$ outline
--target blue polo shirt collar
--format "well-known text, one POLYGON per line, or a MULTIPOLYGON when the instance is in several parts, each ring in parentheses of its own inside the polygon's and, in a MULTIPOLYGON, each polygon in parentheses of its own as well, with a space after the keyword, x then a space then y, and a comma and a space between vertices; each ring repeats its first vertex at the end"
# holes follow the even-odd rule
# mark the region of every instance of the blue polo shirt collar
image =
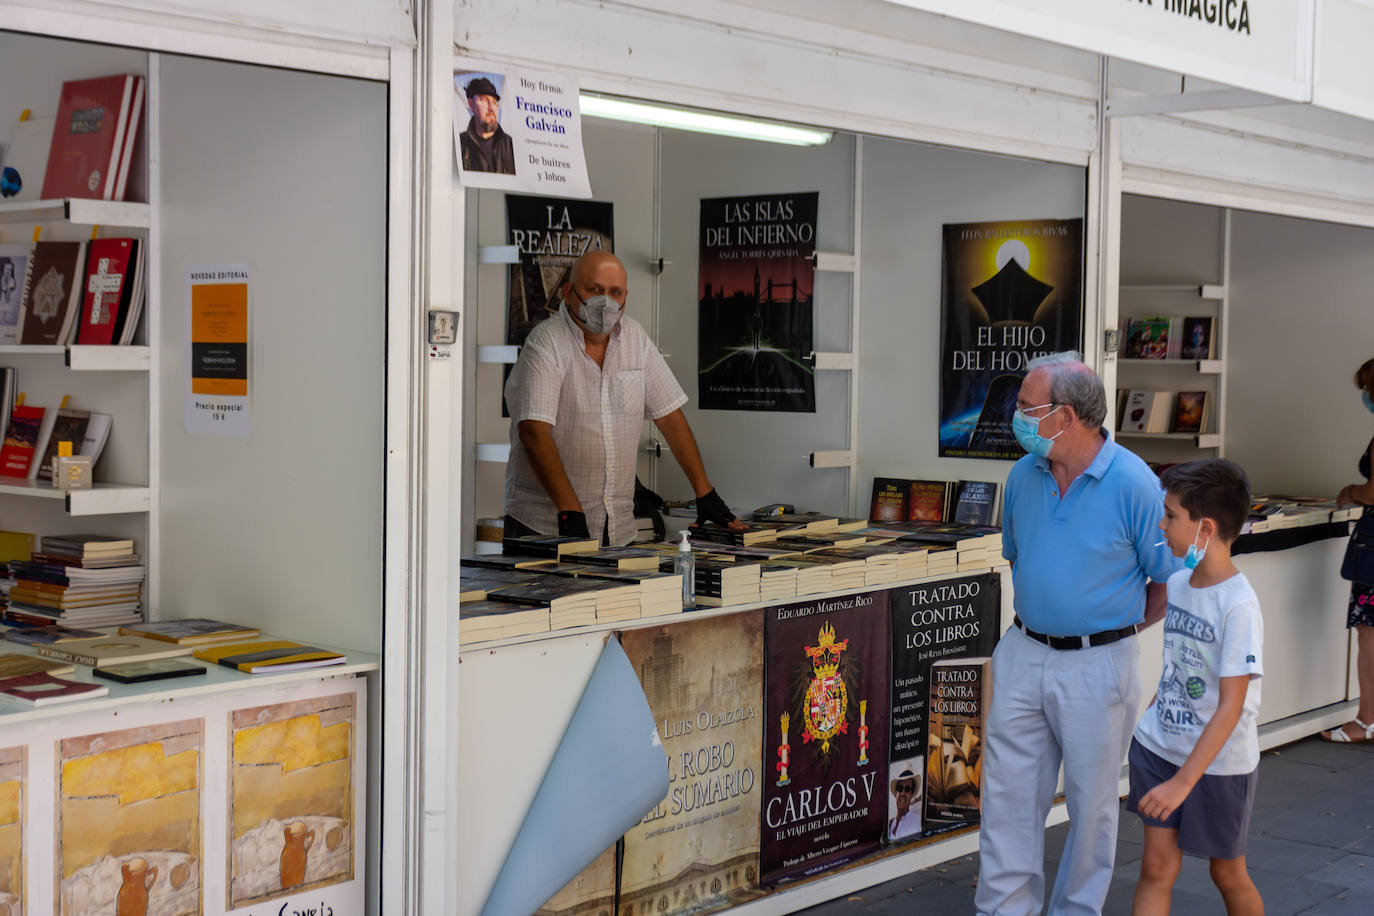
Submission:
MULTIPOLYGON (((1098 432, 1104 441, 1096 456, 1083 473, 1096 479, 1101 480, 1115 459, 1120 450, 1120 446, 1111 438, 1106 428, 1102 427, 1098 432)), ((1050 473, 1050 462, 1048 458, 1036 456, 1034 460, 1037 467, 1046 473, 1050 473)))

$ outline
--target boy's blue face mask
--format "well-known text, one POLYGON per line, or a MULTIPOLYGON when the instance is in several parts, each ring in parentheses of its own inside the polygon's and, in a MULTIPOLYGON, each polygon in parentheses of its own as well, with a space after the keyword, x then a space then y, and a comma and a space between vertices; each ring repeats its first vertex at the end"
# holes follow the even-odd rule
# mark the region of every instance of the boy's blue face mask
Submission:
POLYGON ((1371 399, 1370 393, 1366 390, 1361 390, 1361 400, 1366 409, 1373 413, 1374 413, 1374 399, 1371 399))
MULTIPOLYGON (((1041 421, 1057 412, 1064 405, 1057 405, 1040 419, 1032 418, 1019 408, 1014 413, 1011 424, 1013 435, 1024 450, 1041 458, 1048 458, 1053 447, 1054 441, 1062 432, 1053 437, 1042 437, 1038 431, 1041 421)), ((1029 408, 1035 410, 1050 405, 1029 408)))
POLYGON ((1199 520, 1198 531, 1194 543, 1190 544, 1184 558, 1184 564, 1187 569, 1192 570, 1196 568, 1204 557, 1206 552, 1207 547, 1210 542, 1210 538, 1199 548, 1197 544, 1197 538, 1200 537, 1200 529, 1201 523, 1199 520))

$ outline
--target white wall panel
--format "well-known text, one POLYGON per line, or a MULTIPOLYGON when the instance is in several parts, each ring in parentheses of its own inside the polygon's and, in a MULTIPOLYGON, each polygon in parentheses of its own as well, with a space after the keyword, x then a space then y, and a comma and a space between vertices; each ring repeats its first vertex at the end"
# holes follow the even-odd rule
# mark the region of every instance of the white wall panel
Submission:
POLYGON ((1082 168, 980 155, 897 141, 864 141, 863 322, 859 351, 861 403, 858 487, 861 507, 866 506, 873 476, 945 479, 1004 480, 1012 462, 938 457, 938 415, 942 226, 946 223, 1049 218, 1075 218, 1085 214, 1086 175, 1082 168))
POLYGON ((1033 68, 961 58, 883 35, 720 3, 671 2, 651 8, 636 2, 585 3, 567 0, 466 0, 455 8, 455 44, 466 55, 552 68, 577 75, 585 88, 669 102, 728 110, 858 131, 1071 162, 1084 162, 1095 141, 1095 87, 1079 78, 1047 75, 1036 81, 1033 68))

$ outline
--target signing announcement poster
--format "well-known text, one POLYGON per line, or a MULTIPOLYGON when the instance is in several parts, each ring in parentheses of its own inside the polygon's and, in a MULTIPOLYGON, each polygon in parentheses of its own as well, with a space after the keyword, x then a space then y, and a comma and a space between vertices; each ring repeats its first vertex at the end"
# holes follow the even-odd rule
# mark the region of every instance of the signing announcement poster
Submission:
POLYGON ((561 299, 561 287, 569 278, 571 266, 581 255, 594 250, 613 251, 613 207, 612 203, 507 194, 506 201, 509 242, 519 250, 519 262, 511 265, 506 340, 507 345, 522 345, 533 327, 545 318, 557 312, 561 299))
POLYGON ((888 591, 875 591, 773 607, 765 610, 766 693, 761 869, 765 884, 809 876, 874 851, 882 840, 887 811, 888 714, 890 689, 888 591))
POLYGON ((1081 348, 1082 314, 1082 219, 956 224, 943 226, 942 312, 942 354, 938 453, 942 456, 1016 460, 1024 453, 1013 437, 1010 426, 1018 390, 1029 360, 1041 354, 1081 348))
POLYGON ((759 886, 760 800, 765 777, 762 770, 763 670, 763 611, 625 632, 621 644, 635 669, 650 705, 667 760, 669 794, 624 836, 619 916, 682 916, 706 913, 738 905, 763 893, 759 886))
MULTIPOLYGON (((944 804, 953 789, 967 789, 946 776, 955 769, 945 758, 945 750, 956 756, 954 742, 947 749, 940 734, 935 756, 929 754, 931 720, 944 721, 931 707, 932 693, 938 702, 965 688, 932 683, 932 670, 939 662, 990 656, 996 644, 1001 603, 1000 578, 996 573, 923 583, 891 591, 891 742, 887 785, 888 801, 887 839, 891 842, 903 842, 963 824, 937 818, 923 819, 925 803, 944 804)), ((962 760, 965 774, 976 769, 976 761, 962 760)), ((970 742, 969 755, 982 752, 970 742)))
POLYGON ((819 192, 701 200, 699 282, 699 406, 704 409, 815 412, 814 372, 806 360, 813 348, 814 251, 819 192))

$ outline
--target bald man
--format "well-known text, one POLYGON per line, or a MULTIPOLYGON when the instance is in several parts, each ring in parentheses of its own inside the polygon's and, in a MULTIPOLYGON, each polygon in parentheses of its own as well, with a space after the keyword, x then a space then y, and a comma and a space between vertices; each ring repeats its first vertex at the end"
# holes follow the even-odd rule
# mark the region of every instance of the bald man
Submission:
POLYGON ((593 537, 610 546, 628 545, 634 538, 633 499, 637 454, 642 421, 653 420, 693 488, 698 509, 698 521, 742 527, 708 480, 695 439, 680 408, 688 399, 640 323, 622 316, 628 291, 626 271, 618 258, 606 251, 591 251, 579 258, 561 289, 562 299, 558 312, 532 329, 506 383, 505 395, 511 416, 511 453, 505 480, 506 534, 544 534, 593 537))

